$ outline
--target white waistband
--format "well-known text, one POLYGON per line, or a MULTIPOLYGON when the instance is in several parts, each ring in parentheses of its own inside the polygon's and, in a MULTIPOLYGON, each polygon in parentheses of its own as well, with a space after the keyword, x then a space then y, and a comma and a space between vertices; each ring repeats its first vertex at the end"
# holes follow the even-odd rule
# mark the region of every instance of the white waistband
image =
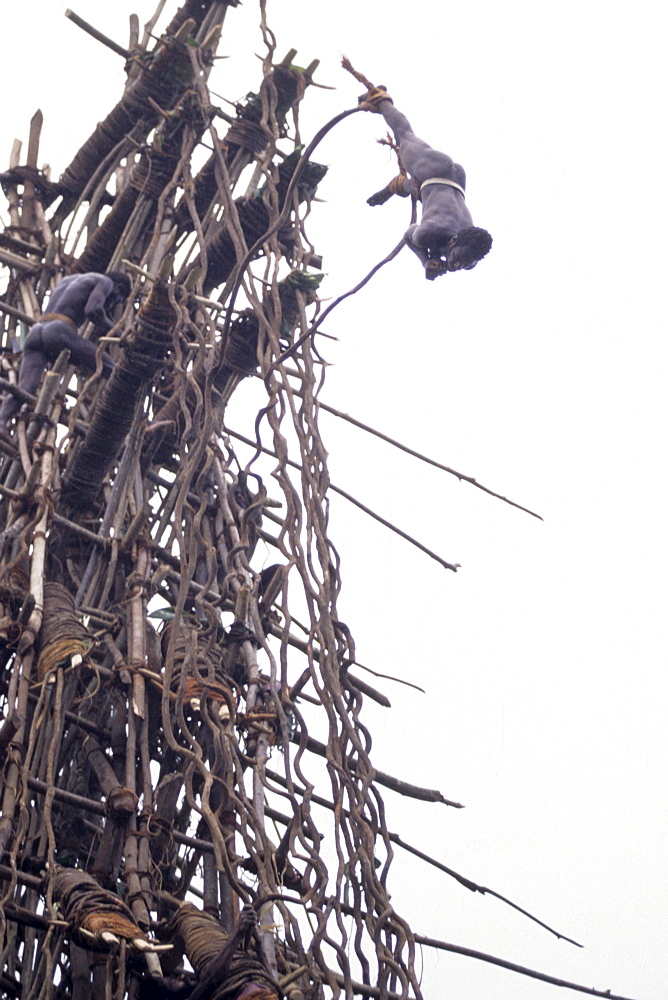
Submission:
POLYGON ((461 192, 465 198, 465 191, 463 187, 456 182, 443 178, 434 177, 426 180, 420 185, 420 195, 426 186, 436 184, 440 184, 452 187, 461 192))

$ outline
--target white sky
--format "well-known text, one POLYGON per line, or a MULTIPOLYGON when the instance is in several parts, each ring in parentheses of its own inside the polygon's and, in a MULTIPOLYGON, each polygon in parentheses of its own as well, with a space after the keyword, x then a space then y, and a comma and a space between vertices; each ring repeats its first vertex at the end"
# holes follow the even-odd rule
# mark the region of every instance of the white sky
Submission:
MULTIPOLYGON (((558 941, 499 902, 471 893, 397 849, 393 901, 417 932, 496 954, 560 977, 642 1000, 657 1000, 666 994, 666 688, 665 373, 668 365, 662 285, 666 225, 663 40, 653 4, 482 2, 385 6, 354 1, 270 0, 268 8, 280 55, 295 46, 299 63, 322 59, 316 79, 338 90, 310 92, 300 118, 306 139, 337 111, 353 105, 361 88, 337 67, 341 54, 389 91, 422 137, 464 164, 473 221, 493 232, 494 249, 476 270, 428 282, 408 249, 330 318, 325 329, 341 341, 318 343, 332 364, 322 398, 544 515, 544 524, 323 414, 322 425, 333 481, 463 568, 454 576, 334 496, 331 535, 343 558, 344 592, 338 609, 356 637, 359 660, 380 672, 401 675, 427 688, 428 696, 382 681, 394 708, 367 707, 377 766, 465 803, 461 812, 386 796, 389 828, 466 876, 495 889, 586 946, 584 952, 558 941)), ((75 28, 51 0, 3 10, 3 163, 38 105, 45 116, 40 162, 50 161, 55 177, 121 94, 123 61, 75 28)), ((396 244, 408 221, 406 200, 370 210, 364 199, 393 176, 394 163, 373 141, 384 133, 382 118, 361 114, 337 127, 314 157, 332 165, 308 231, 324 259, 323 296, 335 296, 354 284, 396 244)), ((539 1000, 557 995, 554 987, 454 955, 425 953, 424 989, 430 998, 539 1000)), ((234 101, 259 83, 258 6, 248 0, 229 12, 212 89, 234 101)), ((147 19, 154 1, 104 5, 78 0, 75 11, 125 45, 130 10, 147 19)), ((258 397, 250 379, 230 406, 229 424, 241 430, 258 397)))

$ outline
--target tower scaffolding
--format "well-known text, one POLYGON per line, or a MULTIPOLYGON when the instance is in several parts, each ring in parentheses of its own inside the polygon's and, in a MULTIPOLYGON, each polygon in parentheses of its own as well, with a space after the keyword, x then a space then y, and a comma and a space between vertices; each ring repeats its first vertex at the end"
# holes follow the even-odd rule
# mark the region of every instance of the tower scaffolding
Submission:
MULTIPOLYGON (((419 853, 387 827, 381 790, 457 807, 441 793, 375 770, 370 757, 371 737, 361 718, 364 695, 387 705, 385 696, 355 674, 355 641, 336 611, 341 587, 340 557, 329 535, 327 452, 318 425, 319 396, 327 373, 317 328, 322 259, 308 237, 308 219, 325 169, 299 139, 299 105, 310 96, 317 60, 300 69, 292 52, 279 62, 261 3, 264 55, 258 89, 227 114, 210 97, 207 80, 227 17, 235 17, 238 0, 186 0, 159 35, 133 27, 126 58, 127 81, 122 98, 79 150, 57 183, 37 167, 41 115, 34 116, 24 163, 18 142, 1 180, 11 222, 0 236, 3 389, 24 403, 3 448, 0 472, 0 668, 2 784, 0 795, 1 995, 64 1000, 178 997, 250 1000, 423 996, 416 968, 416 942, 457 951, 457 947, 415 935, 392 904, 388 885, 396 846, 419 853), (64 351, 48 371, 35 398, 16 385, 20 346, 62 275, 123 269, 133 278, 133 292, 101 346, 115 359, 110 378, 79 376, 64 351), (263 402, 244 446, 225 424, 226 404, 242 380, 255 375, 262 382, 263 402), (203 144, 213 151, 199 168, 203 144)), ((475 892, 492 893, 425 855, 420 856, 475 892)))

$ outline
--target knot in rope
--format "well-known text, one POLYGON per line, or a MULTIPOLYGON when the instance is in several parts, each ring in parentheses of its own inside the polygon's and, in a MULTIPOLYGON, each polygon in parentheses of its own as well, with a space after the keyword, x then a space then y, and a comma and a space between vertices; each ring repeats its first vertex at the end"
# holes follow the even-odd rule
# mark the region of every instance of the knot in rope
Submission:
POLYGON ((409 197, 409 192, 404 191, 404 182, 408 179, 408 175, 404 172, 402 172, 392 179, 389 184, 389 189, 392 195, 396 195, 400 197, 409 197))
POLYGON ((139 672, 146 669, 146 662, 140 658, 128 658, 115 663, 111 668, 114 672, 119 673, 126 671, 131 674, 139 672))
POLYGON ((240 728, 245 728, 248 732, 252 731, 257 734, 262 733, 268 736, 272 744, 276 742, 277 719, 275 712, 259 711, 252 711, 237 717, 237 726, 240 728))
POLYGON ((167 835, 171 841, 173 838, 172 822, 164 817, 154 814, 147 815, 147 835, 151 838, 156 838, 162 835, 167 835))
POLYGON ((361 73, 355 70, 348 58, 344 56, 342 59, 342 67, 352 75, 367 88, 367 93, 359 99, 359 107, 375 113, 379 113, 379 103, 384 100, 392 100, 384 87, 375 85, 365 76, 361 73))

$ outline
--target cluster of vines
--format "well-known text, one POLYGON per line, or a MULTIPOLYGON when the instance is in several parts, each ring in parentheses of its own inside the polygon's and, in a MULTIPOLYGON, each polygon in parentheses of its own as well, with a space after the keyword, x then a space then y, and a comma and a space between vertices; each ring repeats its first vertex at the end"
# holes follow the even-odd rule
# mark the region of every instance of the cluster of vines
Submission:
POLYGON ((0 827, 3 951, 2 994, 12 997, 150 996, 208 982, 208 995, 309 998, 324 994, 421 995, 414 971, 414 937, 390 904, 386 883, 393 850, 360 716, 362 684, 347 674, 355 655, 351 637, 336 615, 340 560, 328 536, 326 452, 317 425, 317 396, 324 378, 323 358, 308 337, 288 361, 278 360, 315 320, 318 257, 304 229, 323 168, 300 159, 298 111, 313 72, 274 61, 274 39, 262 16, 266 53, 261 84, 221 126, 205 84, 225 17, 237 3, 187 0, 157 41, 133 39, 125 95, 55 184, 36 167, 38 122, 23 166, 18 145, 3 180, 11 219, 0 246, 0 261, 10 272, 2 307, 5 322, 2 388, 19 394, 11 352, 43 309, 46 294, 63 274, 130 268, 135 292, 105 345, 116 357, 111 378, 77 379, 64 354, 19 415, 1 470, 0 622, 4 764, 0 827), (241 464, 223 424, 226 403, 241 379, 258 371, 267 390, 255 434, 275 460, 241 464), (222 974, 214 968, 224 943, 241 926, 244 936, 222 974), (204 143, 213 151, 193 178, 192 157, 204 143), (314 794, 326 775, 328 796, 314 794))

